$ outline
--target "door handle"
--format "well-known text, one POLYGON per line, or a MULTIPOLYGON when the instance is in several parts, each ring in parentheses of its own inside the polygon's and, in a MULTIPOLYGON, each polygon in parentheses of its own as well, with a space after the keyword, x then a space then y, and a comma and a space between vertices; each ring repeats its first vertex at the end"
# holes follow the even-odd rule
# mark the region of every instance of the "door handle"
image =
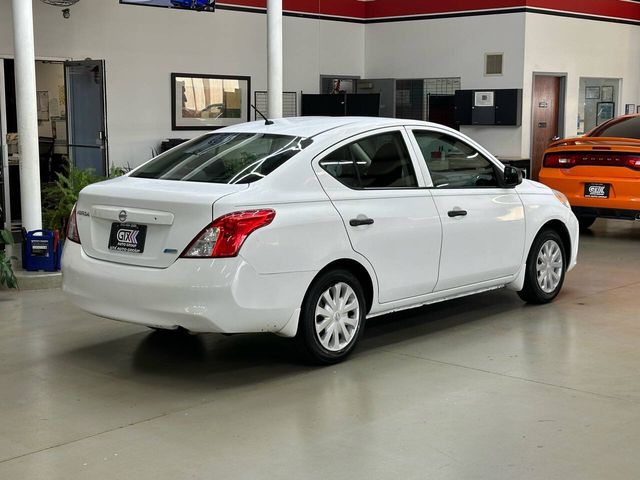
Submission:
POLYGON ((448 212, 448 216, 452 218, 457 217, 466 216, 468 212, 465 210, 457 209, 455 209, 448 212))
POLYGON ((354 227, 358 226, 367 225, 372 225, 374 222, 374 220, 370 218, 364 217, 363 218, 359 218, 351 219, 349 222, 350 225, 354 227))

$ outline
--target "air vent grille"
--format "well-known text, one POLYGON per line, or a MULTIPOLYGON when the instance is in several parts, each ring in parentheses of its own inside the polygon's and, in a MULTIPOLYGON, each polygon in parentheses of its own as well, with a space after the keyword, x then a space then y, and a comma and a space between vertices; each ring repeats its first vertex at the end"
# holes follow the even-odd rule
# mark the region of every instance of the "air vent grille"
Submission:
POLYGON ((485 55, 485 75, 503 75, 503 53, 492 53, 485 55))

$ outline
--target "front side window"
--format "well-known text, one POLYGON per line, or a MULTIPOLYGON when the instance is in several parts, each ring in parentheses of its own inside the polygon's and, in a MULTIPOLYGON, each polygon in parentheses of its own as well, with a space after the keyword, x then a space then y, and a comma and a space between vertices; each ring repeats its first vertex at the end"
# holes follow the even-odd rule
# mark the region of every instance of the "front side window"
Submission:
POLYGON ((362 189, 389 188, 414 188, 418 186, 416 177, 408 150, 400 132, 387 132, 362 139, 340 148, 331 153, 319 162, 321 167, 331 175, 345 185, 351 188, 362 189))
POLYGON ((431 131, 413 131, 431 176, 434 188, 465 188, 488 187, 498 187, 499 185, 494 165, 475 149, 462 141, 443 133, 431 131))
POLYGON ((134 177, 184 181, 235 184, 252 183, 265 177, 304 148, 300 137, 254 133, 212 133, 192 140, 162 154, 134 171, 130 176, 134 177))

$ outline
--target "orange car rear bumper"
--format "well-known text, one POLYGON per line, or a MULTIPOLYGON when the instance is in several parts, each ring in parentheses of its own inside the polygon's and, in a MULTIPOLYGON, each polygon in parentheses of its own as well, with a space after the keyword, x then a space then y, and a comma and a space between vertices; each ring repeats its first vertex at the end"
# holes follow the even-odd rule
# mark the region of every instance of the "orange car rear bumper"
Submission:
POLYGON ((624 167, 607 167, 577 166, 569 169, 553 168, 543 168, 540 173, 540 181, 548 186, 565 194, 576 213, 591 214, 597 216, 637 218, 640 213, 640 172, 624 167), (610 185, 608 198, 592 198, 585 195, 585 186, 591 183, 610 185))

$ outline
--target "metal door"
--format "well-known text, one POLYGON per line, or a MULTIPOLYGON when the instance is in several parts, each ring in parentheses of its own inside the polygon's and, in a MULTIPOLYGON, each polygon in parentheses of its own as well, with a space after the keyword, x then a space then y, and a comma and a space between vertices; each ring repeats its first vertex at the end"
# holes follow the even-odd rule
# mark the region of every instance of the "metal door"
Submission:
POLYGON ((65 77, 66 83, 68 126, 68 148, 71 165, 81 170, 92 170, 95 175, 106 176, 108 169, 108 147, 107 143, 104 60, 65 61, 65 77))

